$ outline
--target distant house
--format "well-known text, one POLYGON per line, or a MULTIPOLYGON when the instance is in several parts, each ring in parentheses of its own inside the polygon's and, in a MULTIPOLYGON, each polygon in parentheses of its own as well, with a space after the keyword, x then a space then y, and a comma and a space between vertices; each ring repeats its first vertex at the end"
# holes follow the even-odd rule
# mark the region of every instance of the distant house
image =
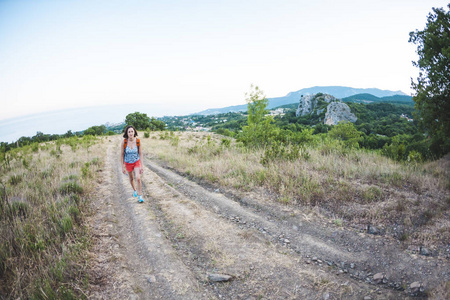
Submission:
POLYGON ((193 127, 193 131, 197 132, 204 131, 209 131, 210 129, 211 128, 200 127, 202 126, 198 126, 194 128, 193 127))
POLYGON ((281 116, 285 115, 284 110, 283 108, 279 108, 275 110, 271 110, 268 115, 275 116, 279 116, 277 115, 281 116))
POLYGON ((408 122, 413 122, 413 119, 409 118, 408 115, 404 114, 403 113, 400 117, 400 118, 404 118, 407 119, 408 122))

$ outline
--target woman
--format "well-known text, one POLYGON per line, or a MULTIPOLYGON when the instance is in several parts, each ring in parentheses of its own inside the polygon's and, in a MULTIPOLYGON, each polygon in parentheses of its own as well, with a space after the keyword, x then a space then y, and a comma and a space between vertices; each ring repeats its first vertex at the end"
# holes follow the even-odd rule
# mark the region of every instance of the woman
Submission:
POLYGON ((128 172, 130 182, 133 189, 133 197, 138 197, 139 204, 140 203, 144 202, 142 195, 142 191, 141 174, 143 174, 143 158, 140 140, 136 138, 138 134, 136 130, 133 126, 130 125, 125 128, 124 135, 123 134, 124 139, 121 143, 121 161, 122 171, 125 175, 128 172), (133 170, 135 170, 135 174, 137 185, 137 192, 134 181, 133 170))

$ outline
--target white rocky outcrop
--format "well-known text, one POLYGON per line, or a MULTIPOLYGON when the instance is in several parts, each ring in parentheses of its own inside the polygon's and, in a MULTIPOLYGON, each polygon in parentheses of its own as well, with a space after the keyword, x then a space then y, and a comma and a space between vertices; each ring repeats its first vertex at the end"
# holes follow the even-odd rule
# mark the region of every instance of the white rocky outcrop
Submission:
POLYGON ((331 102, 327 107, 327 111, 325 115, 324 124, 331 125, 337 125, 340 121, 354 122, 358 119, 357 118, 353 113, 351 113, 349 106, 342 102, 331 102))
POLYGON ((296 112, 297 117, 311 114, 315 113, 316 115, 320 115, 326 108, 326 112, 324 120, 324 124, 331 125, 335 125, 342 121, 355 122, 357 118, 350 110, 347 104, 343 103, 342 100, 336 98, 328 94, 314 94, 310 95, 302 96, 300 100, 299 105, 296 112))
MULTIPOLYGON (((317 99, 317 94, 312 94, 314 95, 309 95, 303 96, 301 97, 299 105, 296 112, 296 116, 303 116, 312 113, 317 107, 318 102, 317 99)), ((319 98, 327 103, 329 103, 333 101, 339 101, 339 99, 327 94, 325 94, 319 98)))
POLYGON ((303 116, 309 114, 313 111, 315 104, 314 95, 308 95, 301 97, 299 105, 296 112, 296 116, 303 116))

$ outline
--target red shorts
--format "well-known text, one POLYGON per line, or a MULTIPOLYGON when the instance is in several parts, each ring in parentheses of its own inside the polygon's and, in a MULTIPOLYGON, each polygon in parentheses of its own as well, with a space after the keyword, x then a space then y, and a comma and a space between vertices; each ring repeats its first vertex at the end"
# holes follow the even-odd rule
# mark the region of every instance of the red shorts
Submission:
POLYGON ((133 168, 139 168, 141 167, 140 160, 139 160, 134 163, 126 163, 125 161, 125 167, 127 171, 127 172, 131 172, 135 169, 133 168))

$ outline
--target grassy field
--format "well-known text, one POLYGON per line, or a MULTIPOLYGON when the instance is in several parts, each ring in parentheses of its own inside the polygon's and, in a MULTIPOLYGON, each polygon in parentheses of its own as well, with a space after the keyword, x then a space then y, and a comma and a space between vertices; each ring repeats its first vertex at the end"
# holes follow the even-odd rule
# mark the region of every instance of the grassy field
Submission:
MULTIPOLYGON (((449 157, 430 163, 397 163, 376 153, 359 150, 342 151, 325 142, 294 149, 283 149, 289 155, 273 156, 265 149, 248 149, 227 138, 215 134, 184 132, 152 132, 149 138, 141 138, 144 153, 150 158, 160 161, 186 175, 241 195, 250 193, 263 202, 268 201, 320 214, 338 226, 350 226, 363 229, 371 223, 406 245, 420 245, 434 249, 446 247, 450 241, 450 175, 450 161, 449 157), (297 155, 289 156, 297 151, 297 155)), ((102 168, 105 151, 102 138, 85 137, 64 139, 53 142, 32 145, 13 150, 0 157, 0 298, 59 299, 73 299, 86 298, 89 282, 89 251, 92 243, 86 219, 90 214, 90 205, 96 185, 97 173, 102 168)))
POLYGON ((0 195, 0 298, 23 299, 84 299, 88 281, 88 250, 91 242, 85 222, 85 218, 89 212, 90 195, 93 191, 93 182, 96 176, 96 171, 101 168, 103 155, 100 147, 93 147, 99 140, 91 137, 65 139, 47 143, 35 144, 10 151, 1 158, 0 195))
POLYGON ((209 183, 233 189, 243 193, 258 190, 261 196, 286 205, 318 210, 339 224, 347 223, 360 229, 372 223, 401 241, 430 247, 446 245, 450 242, 450 223, 449 219, 450 197, 450 161, 448 157, 432 163, 415 163, 407 164, 395 162, 374 152, 359 150, 342 151, 325 142, 299 148, 300 152, 297 159, 264 159, 268 155, 266 149, 250 150, 237 144, 232 140, 221 136, 205 133, 151 133, 150 139, 143 139, 144 151, 181 172, 209 183))

